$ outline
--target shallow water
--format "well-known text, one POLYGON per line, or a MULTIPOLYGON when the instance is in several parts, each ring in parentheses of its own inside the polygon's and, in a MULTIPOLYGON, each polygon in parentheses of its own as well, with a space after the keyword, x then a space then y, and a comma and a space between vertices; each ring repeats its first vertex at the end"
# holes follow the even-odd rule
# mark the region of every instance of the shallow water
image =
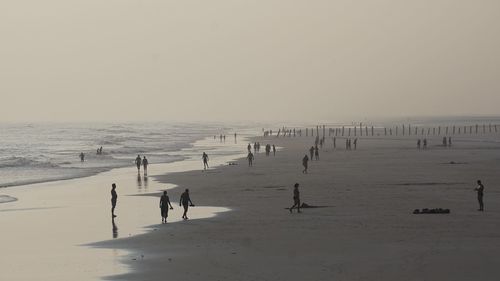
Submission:
MULTIPOLYGON (((2 280, 99 280, 101 277, 124 273, 128 270, 119 260, 133 254, 118 250, 86 247, 82 245, 109 239, 119 239, 146 232, 146 226, 168 227, 172 224, 161 225, 160 211, 158 206, 159 197, 135 195, 153 193, 174 187, 173 185, 157 183, 152 176, 166 173, 201 169, 201 151, 208 151, 212 168, 224 164, 233 159, 244 155, 244 148, 232 142, 220 143, 210 138, 195 143, 193 147, 184 149, 177 153, 190 159, 172 163, 150 165, 148 177, 138 173, 135 167, 120 168, 85 178, 15 187, 2 189, 2 193, 10 198, 17 198, 18 201, 0 204, 0 224, 2 228, 2 242, 0 259, 2 280), (110 213, 110 189, 113 182, 117 184, 118 201, 115 213, 119 216, 113 220, 110 213)), ((192 200, 197 205, 189 210, 190 219, 208 218, 229 209, 225 208, 203 206, 203 198, 196 198, 196 194, 191 194, 192 200)), ((169 223, 179 221, 182 213, 181 208, 177 205, 181 191, 174 189, 169 192, 174 208, 169 214, 169 223)))

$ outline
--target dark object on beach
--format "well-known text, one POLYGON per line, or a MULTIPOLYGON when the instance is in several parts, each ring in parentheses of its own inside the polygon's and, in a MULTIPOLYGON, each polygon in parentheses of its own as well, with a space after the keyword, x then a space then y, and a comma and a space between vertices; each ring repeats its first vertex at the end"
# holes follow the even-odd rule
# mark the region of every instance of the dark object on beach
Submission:
POLYGON ((450 214, 450 210, 448 209, 437 208, 431 209, 425 208, 421 210, 417 209, 416 208, 413 212, 413 214, 450 214))

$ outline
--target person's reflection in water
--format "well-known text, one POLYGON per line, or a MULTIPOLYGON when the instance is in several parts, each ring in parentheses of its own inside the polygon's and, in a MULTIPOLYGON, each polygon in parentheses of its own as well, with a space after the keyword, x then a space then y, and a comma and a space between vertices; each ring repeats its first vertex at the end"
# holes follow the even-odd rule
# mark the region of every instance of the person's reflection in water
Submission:
POLYGON ((144 175, 144 180, 143 178, 144 182, 144 186, 147 190, 148 186, 148 176, 146 175, 144 175))
POLYGON ((115 222, 115 220, 116 219, 112 218, 112 232, 113 238, 118 238, 118 228, 115 222))
POLYGON ((137 186, 140 190, 142 187, 142 179, 140 174, 138 174, 137 177, 137 186))

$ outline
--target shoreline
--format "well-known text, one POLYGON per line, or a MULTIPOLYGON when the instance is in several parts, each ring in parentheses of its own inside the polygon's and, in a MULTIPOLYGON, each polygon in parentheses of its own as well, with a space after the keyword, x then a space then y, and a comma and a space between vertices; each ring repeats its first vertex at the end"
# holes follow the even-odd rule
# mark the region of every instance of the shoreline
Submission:
MULTIPOLYGON (((72 276, 71 280, 101 280, 103 276, 127 272, 128 267, 116 261, 133 253, 126 250, 96 248, 92 246, 95 242, 116 238, 125 238, 152 231, 151 226, 158 225, 160 219, 157 199, 154 195, 165 189, 170 189, 172 185, 160 183, 154 179, 154 175, 162 174, 166 171, 193 171, 202 162, 191 158, 198 154, 199 144, 202 148, 214 146, 208 137, 194 143, 192 147, 186 148, 179 152, 187 155, 186 160, 163 164, 154 164, 149 167, 149 177, 138 174, 135 167, 118 168, 90 177, 7 188, 1 191, 9 196, 19 198, 18 201, 0 204, 0 224, 5 228, 2 240, 10 246, 2 248, 5 254, 0 260, 8 268, 1 273, 12 280, 23 280, 32 274, 52 280, 66 280, 77 272, 78 278, 72 276), (110 220, 109 186, 112 182, 117 182, 119 196, 117 210, 118 218, 110 220), (66 257, 58 262, 64 264, 66 259, 73 261, 65 267, 49 266, 47 258, 54 254, 66 257), (13 274, 26 262, 31 263, 29 259, 38 259, 35 266, 28 272, 13 274), (46 238, 50 240, 40 244, 33 235, 46 238), (24 237, 25 245, 17 244, 20 234, 24 237), (20 254, 26 251, 38 253, 27 256, 20 254), (36 233, 28 230, 39 225, 39 229, 36 233), (21 224, 27 220, 35 223, 21 224), (65 224, 71 225, 71 229, 66 229, 65 224), (78 218, 74 218, 71 214, 79 214, 78 218), (53 267, 52 273, 46 270, 53 267), (72 233, 67 237, 64 233, 72 233), (81 270, 88 273, 82 274, 81 270), (47 256, 43 253, 51 253, 47 256)), ((218 213, 228 211, 226 208, 210 207, 200 202, 191 212, 193 221, 214 216, 218 213)), ((226 153, 221 143, 221 148, 213 148, 222 151, 220 156, 214 155, 213 165, 217 165, 218 159, 234 158, 226 153)), ((171 212, 170 223, 180 220, 180 207, 171 212)))
POLYGON ((236 165, 221 166, 210 173, 201 173, 196 171, 175 173, 160 177, 158 181, 173 183, 180 189, 189 187, 195 204, 201 200, 208 205, 223 205, 233 210, 210 219, 169 224, 157 230, 119 241, 115 240, 99 243, 99 247, 125 249, 146 255, 143 260, 123 259, 124 263, 132 269, 125 275, 108 276, 105 280, 162 280, 165 274, 183 280, 320 280, 432 280, 437 279, 470 280, 469 276, 478 276, 482 280, 491 280, 500 273, 491 259, 500 253, 500 243, 497 238, 498 228, 500 193, 494 192, 494 185, 500 178, 494 171, 498 166, 495 161, 500 152, 499 143, 479 143, 479 145, 459 141, 449 150, 431 145, 427 151, 418 151, 412 141, 399 141, 399 146, 380 138, 360 143, 357 151, 345 151, 340 143, 337 149, 323 148, 320 161, 311 161, 309 175, 301 174, 300 160, 314 138, 270 138, 256 137, 261 144, 274 143, 281 148, 274 157, 258 153, 253 167, 247 167, 245 159, 239 159, 236 165), (291 193, 294 182, 300 182, 303 202, 325 208, 305 209, 302 214, 290 214, 285 208, 292 204, 291 193), (477 213, 473 183, 479 177, 489 185, 487 211, 483 214, 477 213), (445 216, 416 216, 411 213, 415 208, 451 208, 452 214, 445 216), (443 158, 467 163, 467 165, 443 165, 443 158), (387 259, 378 259, 383 254, 387 259), (466 263, 473 266, 458 266, 466 263))

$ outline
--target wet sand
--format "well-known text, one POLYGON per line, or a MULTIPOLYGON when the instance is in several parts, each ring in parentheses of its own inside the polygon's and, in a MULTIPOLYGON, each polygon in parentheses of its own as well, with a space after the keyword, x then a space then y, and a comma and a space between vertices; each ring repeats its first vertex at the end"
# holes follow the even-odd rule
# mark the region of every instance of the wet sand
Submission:
MULTIPOLYGON (((320 151, 320 161, 310 161, 309 174, 302 174, 301 159, 314 142, 314 138, 258 138, 261 144, 271 143, 284 148, 275 157, 257 153, 253 167, 248 167, 245 160, 237 161, 238 165, 225 166, 203 173, 198 171, 178 173, 158 177, 159 181, 179 184, 179 189, 190 188, 193 200, 199 204, 228 207, 232 210, 213 218, 172 224, 144 235, 98 243, 102 247, 131 250, 146 255, 142 260, 124 259, 132 270, 129 274, 113 276, 114 280, 388 280, 497 280, 500 273, 497 260, 500 253, 500 193, 497 188, 500 181, 500 148, 499 135, 454 137, 452 148, 441 147, 441 137, 429 137, 429 150, 416 150, 416 137, 360 137, 357 151, 345 151, 345 140, 337 137, 337 149, 333 151, 331 138, 327 138, 326 146, 320 151), (302 202, 326 208, 306 209, 300 214, 290 214, 285 208, 292 205, 292 189, 295 182, 300 183, 302 202), (485 212, 479 212, 474 188, 477 179, 481 179, 485 185, 485 212), (419 208, 451 208, 451 214, 426 215, 412 215, 413 210, 419 208)), ((242 151, 246 151, 246 144, 241 144, 242 151)))
MULTIPOLYGON (((0 280, 99 280, 104 276, 126 273, 129 269, 123 260, 145 258, 142 253, 123 250, 87 246, 98 241, 113 239, 117 241, 152 230, 159 230, 169 227, 172 222, 181 221, 182 208, 177 205, 181 190, 171 190, 169 194, 175 209, 169 212, 169 224, 161 224, 159 204, 159 191, 171 188, 175 185, 160 183, 154 180, 153 176, 172 172, 187 171, 201 168, 201 154, 198 150, 204 147, 219 151, 221 155, 212 157, 211 164, 215 166, 220 165, 234 158, 229 144, 225 147, 221 144, 214 145, 211 141, 205 140, 196 143, 193 148, 186 149, 180 153, 194 159, 171 163, 150 165, 147 178, 142 172, 138 174, 135 167, 115 169, 92 177, 15 187, 1 189, 1 193, 4 199, 11 202, 0 204, 1 246, 0 265, 0 280), (112 221, 111 214, 110 191, 112 182, 117 183, 118 201, 115 212, 118 216, 112 221)), ((228 208, 207 206, 204 202, 197 202, 196 194, 192 199, 198 206, 190 209, 189 216, 194 223, 197 219, 212 217, 221 212, 227 212, 228 208)))

